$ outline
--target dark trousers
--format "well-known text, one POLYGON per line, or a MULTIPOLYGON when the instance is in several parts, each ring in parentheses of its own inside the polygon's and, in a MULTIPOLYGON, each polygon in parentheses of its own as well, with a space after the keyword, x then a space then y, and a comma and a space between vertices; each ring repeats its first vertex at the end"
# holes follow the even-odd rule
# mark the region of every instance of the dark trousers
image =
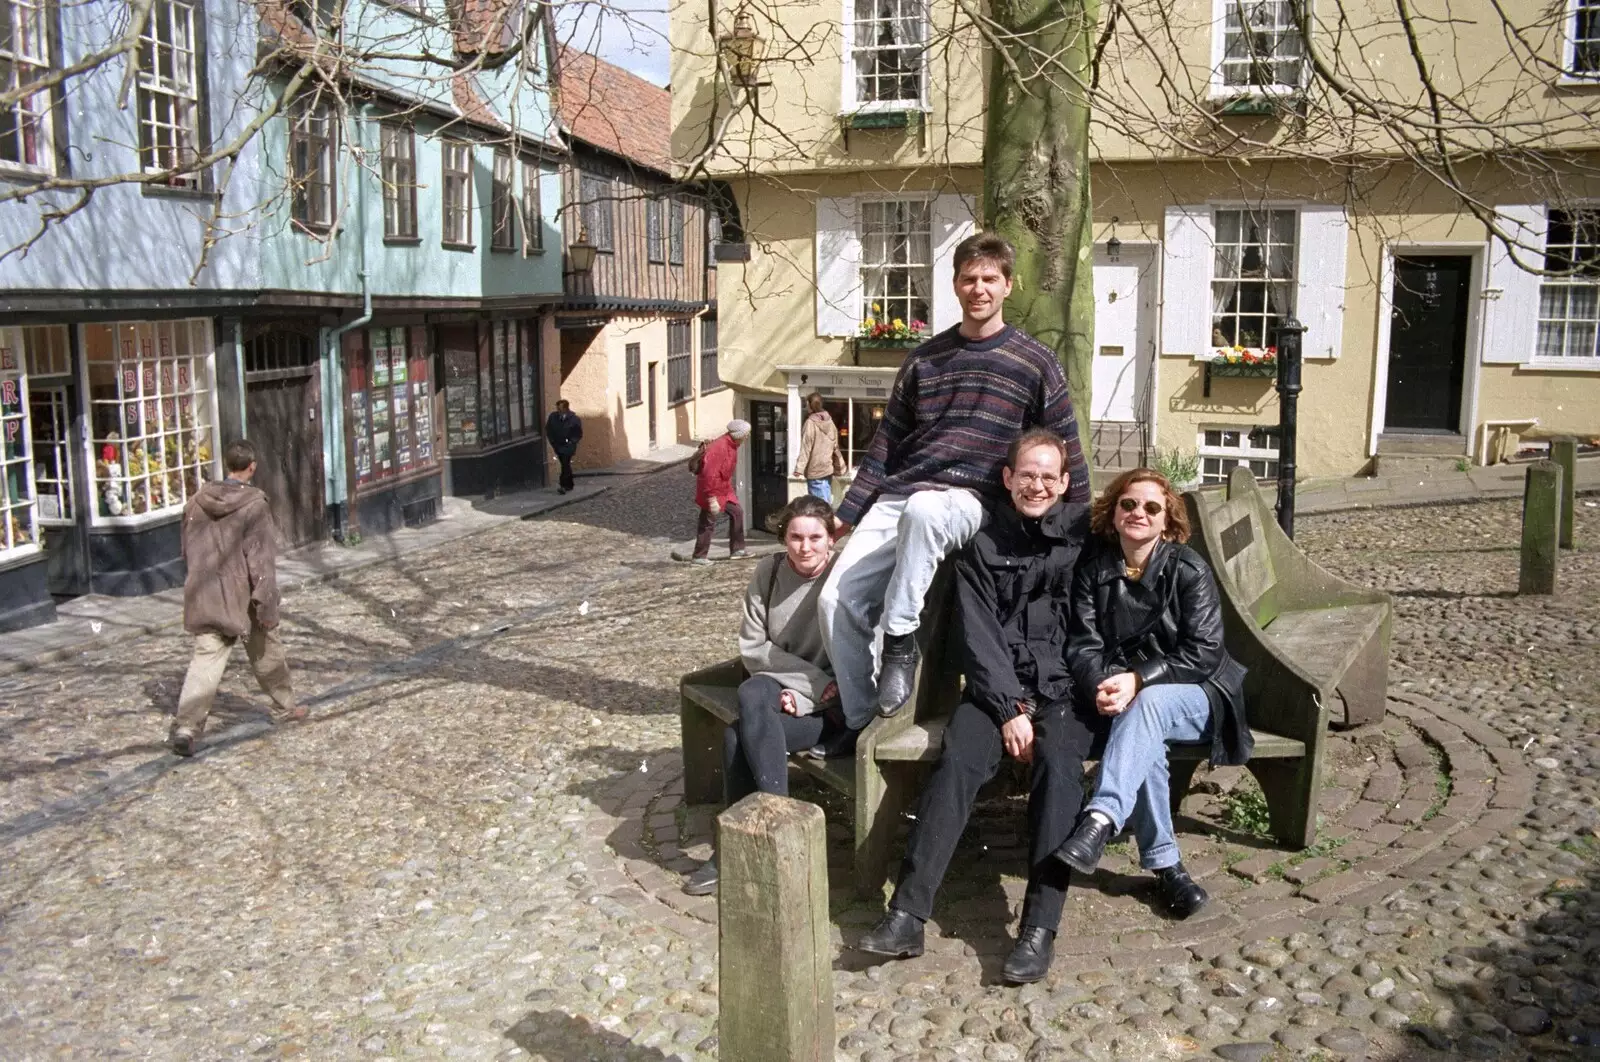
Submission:
MULTIPOLYGON (((981 786, 995 776, 1005 755, 999 726, 984 712, 966 700, 957 707, 944 734, 942 756, 922 795, 891 907, 924 919, 931 917, 934 897, 964 829, 981 786)), ((1028 813, 1030 828, 1030 868, 1021 921, 1024 927, 1041 927, 1054 931, 1060 923, 1071 870, 1048 856, 1068 838, 1083 805, 1082 764, 1096 743, 1096 729, 1063 705, 1036 719, 1028 813)))
POLYGON ((559 487, 568 491, 574 488, 575 482, 572 467, 573 453, 556 453, 560 466, 559 487))
MULTIPOLYGON (((742 508, 737 502, 723 501, 721 505, 722 513, 726 514, 729 522, 729 534, 730 552, 738 552, 745 549, 745 532, 742 508)), ((697 558, 708 556, 714 531, 719 515, 706 508, 701 508, 697 528, 697 535, 693 555, 697 558)))
POLYGON ((814 746, 832 726, 823 715, 792 716, 782 712, 778 702, 783 687, 770 676, 755 676, 744 681, 738 689, 739 719, 725 730, 723 759, 726 804, 730 806, 749 794, 759 791, 782 796, 788 796, 788 754, 814 746))

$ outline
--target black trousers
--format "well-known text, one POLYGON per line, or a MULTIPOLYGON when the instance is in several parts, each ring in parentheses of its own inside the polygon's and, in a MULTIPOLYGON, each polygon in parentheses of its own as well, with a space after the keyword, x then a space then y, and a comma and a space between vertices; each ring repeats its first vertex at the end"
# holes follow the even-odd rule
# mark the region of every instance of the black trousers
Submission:
POLYGON ((782 796, 788 796, 788 754, 815 746, 834 726, 821 714, 794 716, 784 713, 778 705, 783 687, 770 676, 758 675, 745 680, 738 689, 740 719, 725 730, 723 756, 725 800, 728 807, 751 793, 759 791, 782 796))
MULTIPOLYGON (((931 917, 934 898, 982 786, 995 776, 1005 755, 1000 729, 990 716, 967 700, 957 706, 944 733, 942 755, 922 795, 891 907, 926 920, 931 917)), ((1028 809, 1030 829, 1030 869, 1020 924, 1054 931, 1060 923, 1071 871, 1049 855, 1068 838, 1081 810, 1083 760, 1104 743, 1103 730, 1062 705, 1034 720, 1035 739, 1028 809)))
POLYGON ((694 558, 708 557, 716 524, 721 515, 725 515, 729 524, 729 538, 730 552, 738 552, 745 549, 746 543, 742 507, 734 501, 722 502, 721 513, 713 513, 708 509, 700 508, 697 526, 697 535, 693 553, 694 558))
POLYGON ((573 489, 575 482, 572 467, 572 461, 574 454, 565 454, 557 452, 557 456, 560 466, 559 484, 560 488, 568 490, 573 489))

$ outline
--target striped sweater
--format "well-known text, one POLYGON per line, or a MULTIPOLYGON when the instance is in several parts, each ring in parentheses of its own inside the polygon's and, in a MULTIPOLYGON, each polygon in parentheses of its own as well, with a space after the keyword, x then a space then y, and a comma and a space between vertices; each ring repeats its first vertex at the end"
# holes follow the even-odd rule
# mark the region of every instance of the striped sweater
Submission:
POLYGON ((908 355, 896 378, 884 416, 838 513, 840 519, 855 526, 879 495, 904 495, 923 489, 968 488, 996 503, 1005 497, 1001 474, 1010 443, 1023 431, 1039 425, 1058 432, 1068 444, 1069 502, 1088 502, 1090 494, 1089 476, 1064 375, 1054 352, 1012 325, 982 341, 968 341, 953 327, 930 338, 908 355))

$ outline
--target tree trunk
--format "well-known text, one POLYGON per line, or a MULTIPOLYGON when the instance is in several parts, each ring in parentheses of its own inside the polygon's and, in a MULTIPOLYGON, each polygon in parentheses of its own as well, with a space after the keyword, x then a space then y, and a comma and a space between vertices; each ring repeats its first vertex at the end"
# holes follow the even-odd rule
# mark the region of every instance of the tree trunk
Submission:
POLYGON ((1089 166, 1089 101, 1082 87, 1089 84, 1100 0, 995 0, 991 5, 994 37, 986 130, 984 199, 987 225, 1008 239, 1016 249, 1015 288, 1007 303, 1006 318, 1057 352, 1067 377, 1086 459, 1092 461, 1089 432, 1093 349, 1092 206, 1089 166))

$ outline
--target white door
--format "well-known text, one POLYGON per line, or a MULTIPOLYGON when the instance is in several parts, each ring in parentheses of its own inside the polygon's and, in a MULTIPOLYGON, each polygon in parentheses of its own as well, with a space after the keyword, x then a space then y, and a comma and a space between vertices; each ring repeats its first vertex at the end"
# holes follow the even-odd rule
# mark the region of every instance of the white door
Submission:
POLYGON ((1137 421, 1145 415, 1140 398, 1154 354, 1153 305, 1153 255, 1151 247, 1122 247, 1119 262, 1109 262, 1103 249, 1097 248, 1093 273, 1095 304, 1095 355, 1093 365, 1091 421, 1137 421))

